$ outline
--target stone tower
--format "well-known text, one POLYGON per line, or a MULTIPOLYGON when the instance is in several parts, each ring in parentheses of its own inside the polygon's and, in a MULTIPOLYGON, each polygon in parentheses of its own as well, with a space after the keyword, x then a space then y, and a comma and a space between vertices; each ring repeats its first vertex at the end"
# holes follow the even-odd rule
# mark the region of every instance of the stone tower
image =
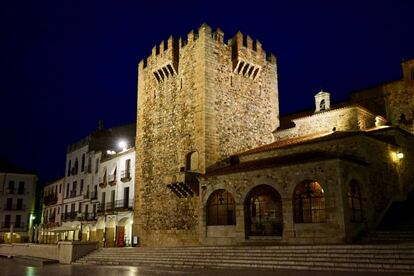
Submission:
POLYGON ((260 43, 239 32, 225 44, 223 32, 218 28, 214 33, 208 25, 204 24, 196 31, 191 31, 185 39, 176 39, 172 37, 153 48, 150 56, 139 63, 138 76, 138 98, 136 152, 136 194, 134 226, 134 235, 138 235, 142 245, 185 245, 198 244, 200 208, 199 187, 197 178, 204 173, 209 166, 238 152, 272 142, 272 133, 279 125, 279 118, 276 59, 272 54, 267 57, 260 43))

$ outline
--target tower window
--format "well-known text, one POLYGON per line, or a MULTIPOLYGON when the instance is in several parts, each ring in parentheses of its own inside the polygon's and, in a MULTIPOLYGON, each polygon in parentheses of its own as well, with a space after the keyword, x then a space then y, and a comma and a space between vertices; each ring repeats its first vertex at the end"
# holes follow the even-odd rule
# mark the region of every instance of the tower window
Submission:
POLYGON ((192 151, 186 155, 186 170, 189 171, 193 171, 198 169, 199 162, 198 153, 197 151, 192 151))
POLYGON ((414 67, 412 67, 410 71, 411 80, 414 80, 414 67))
POLYGON ((325 100, 326 99, 322 99, 320 102, 320 111, 325 110, 326 109, 325 100))

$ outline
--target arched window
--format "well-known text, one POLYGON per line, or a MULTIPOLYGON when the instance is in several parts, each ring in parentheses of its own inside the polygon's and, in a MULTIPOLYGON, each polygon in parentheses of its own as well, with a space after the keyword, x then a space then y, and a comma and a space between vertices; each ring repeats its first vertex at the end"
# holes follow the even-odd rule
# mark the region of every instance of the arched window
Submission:
POLYGON ((307 180, 297 185, 294 191, 294 223, 321 223, 326 221, 325 205, 325 201, 324 192, 321 186, 318 182, 314 181, 307 180))
POLYGON ((350 217, 351 222, 361 222, 363 221, 362 200, 360 188, 358 182, 354 180, 352 180, 350 184, 350 189, 348 193, 348 201, 351 212, 350 217))
POLYGON ((325 100, 326 99, 322 99, 320 102, 320 110, 322 111, 326 109, 325 100))
POLYGON ((252 189, 252 190, 246 198, 245 205, 247 234, 250 236, 281 236, 283 231, 283 221, 282 202, 280 194, 272 187, 267 185, 259 185, 252 189))
POLYGON ((236 225, 235 210, 235 202, 232 195, 224 189, 220 189, 212 193, 209 198, 207 202, 207 225, 236 225))

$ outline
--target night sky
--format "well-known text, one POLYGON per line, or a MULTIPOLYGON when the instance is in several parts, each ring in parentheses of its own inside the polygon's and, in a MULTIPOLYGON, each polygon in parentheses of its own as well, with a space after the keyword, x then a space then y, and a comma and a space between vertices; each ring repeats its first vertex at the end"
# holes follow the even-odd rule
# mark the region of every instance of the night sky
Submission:
POLYGON ((36 170, 42 182, 64 175, 66 146, 82 138, 97 128, 98 120, 103 119, 106 127, 134 122, 136 115, 137 62, 151 53, 151 48, 172 34, 177 37, 197 28, 204 22, 215 28, 219 27, 224 31, 226 40, 239 30, 262 42, 264 50, 276 54, 278 62, 280 108, 282 115, 313 107, 313 95, 322 88, 332 93, 333 101, 345 100, 350 91, 383 82, 401 78, 400 63, 402 59, 414 58, 414 1, 279 1, 262 2, 258 1, 235 2, 221 1, 188 1, 184 4, 173 1, 146 1, 145 5, 132 1, 3 1, 0 10, 1 51, 0 94, 0 156, 27 168, 36 170))

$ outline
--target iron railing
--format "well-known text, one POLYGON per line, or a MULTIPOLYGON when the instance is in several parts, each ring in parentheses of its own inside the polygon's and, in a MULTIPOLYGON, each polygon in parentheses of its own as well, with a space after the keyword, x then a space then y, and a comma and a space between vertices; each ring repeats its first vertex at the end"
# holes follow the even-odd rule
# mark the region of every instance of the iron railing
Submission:
POLYGON ((24 205, 14 204, 10 205, 6 204, 4 208, 5 210, 12 211, 10 210, 17 211, 22 211, 26 210, 26 206, 24 205))
POLYGON ((1 227, 2 225, 2 229, 6 229, 9 230, 11 225, 12 223, 13 225, 13 229, 18 230, 26 229, 26 224, 22 222, 19 222, 15 223, 17 222, 5 221, 7 222, 2 222, 1 227))
POLYGON ((73 220, 77 218, 78 216, 78 212, 65 212, 67 213, 63 213, 63 215, 62 220, 66 221, 69 220, 73 220))
POLYGON ((133 199, 128 199, 126 200, 118 200, 109 202, 104 204, 100 204, 98 207, 98 212, 109 212, 127 210, 132 210, 134 206, 134 202, 133 199))
POLYGON ((90 199, 92 200, 96 200, 98 195, 98 192, 96 191, 92 191, 90 194, 90 199))
POLYGON ((122 170, 121 173, 121 180, 122 182, 126 182, 130 180, 131 178, 131 174, 130 170, 122 170))
POLYGON ((46 206, 56 204, 57 202, 57 195, 55 194, 49 194, 51 195, 46 195, 43 200, 43 202, 46 206))

